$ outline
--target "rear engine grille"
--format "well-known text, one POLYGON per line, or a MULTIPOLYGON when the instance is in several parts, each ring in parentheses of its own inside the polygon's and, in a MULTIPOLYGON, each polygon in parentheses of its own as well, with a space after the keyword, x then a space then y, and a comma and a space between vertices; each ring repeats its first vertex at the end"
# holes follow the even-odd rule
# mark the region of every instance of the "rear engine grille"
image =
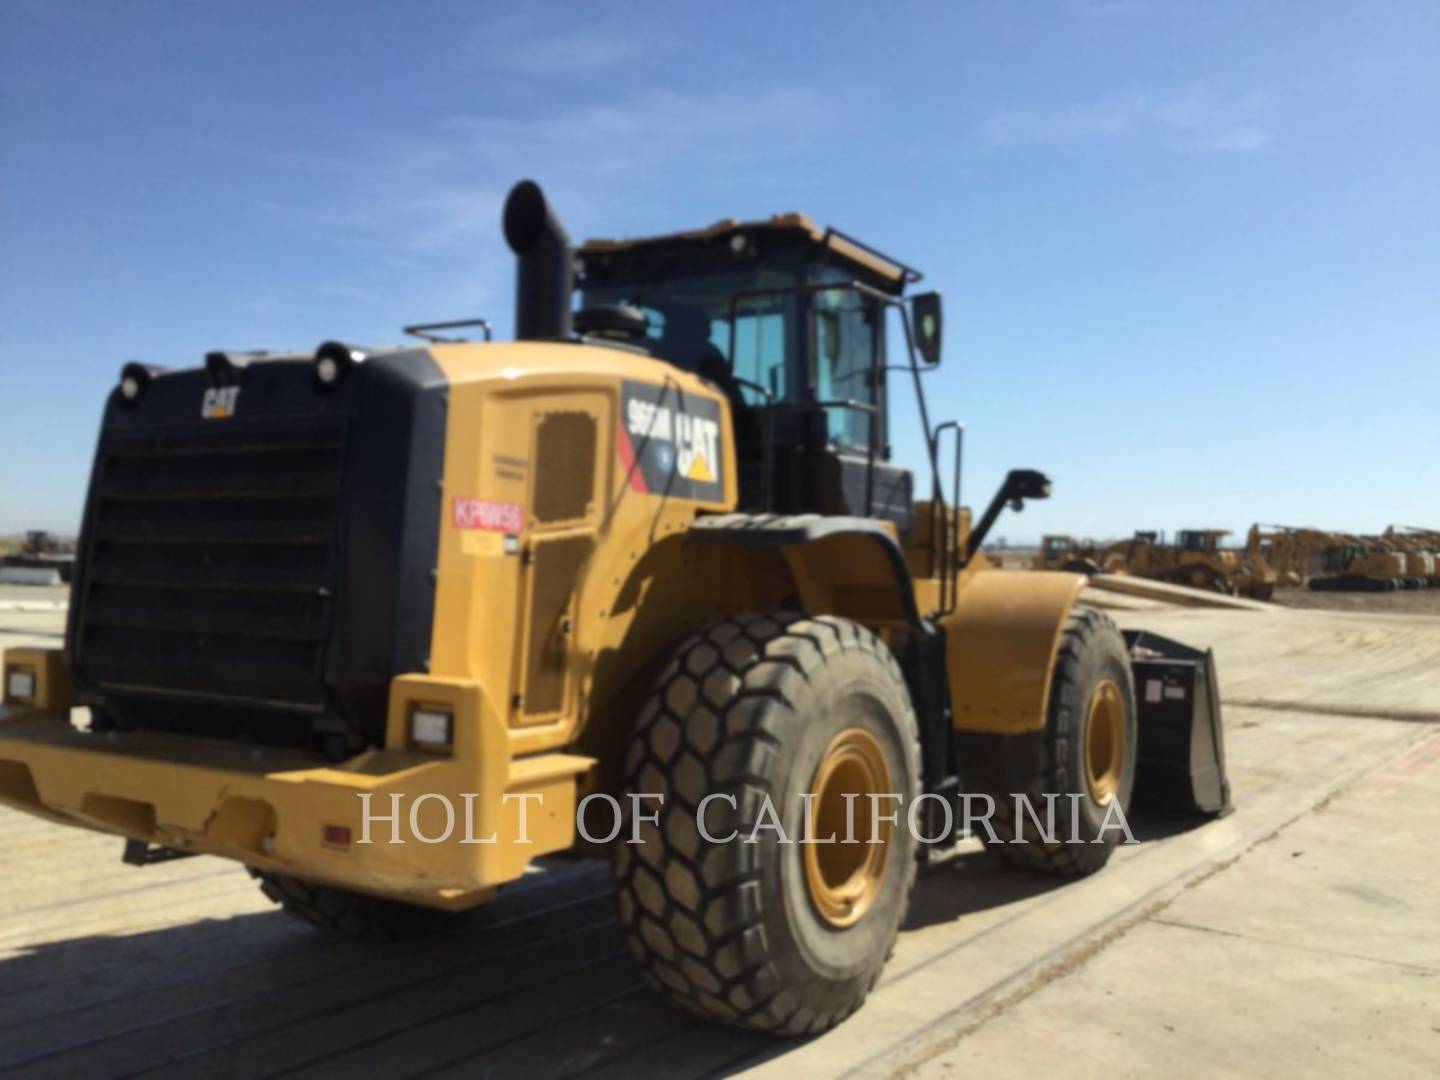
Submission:
POLYGON ((107 433, 101 446, 75 643, 78 665, 88 683, 134 695, 264 703, 315 713, 326 708, 322 667, 330 634, 337 577, 337 538, 346 431, 344 421, 307 419, 298 425, 225 420, 211 429, 107 433))

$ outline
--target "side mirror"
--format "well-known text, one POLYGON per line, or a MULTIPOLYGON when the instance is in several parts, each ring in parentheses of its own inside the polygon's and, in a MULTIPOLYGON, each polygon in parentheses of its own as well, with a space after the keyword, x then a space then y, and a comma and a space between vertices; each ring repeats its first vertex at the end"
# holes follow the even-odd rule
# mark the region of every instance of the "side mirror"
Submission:
POLYGON ((1052 483, 1046 475, 1037 470, 1012 470, 1007 476, 1005 485, 1011 495, 1017 500, 1043 500, 1050 496, 1052 489, 1052 483))
POLYGON ((936 291, 914 295, 911 299, 911 313, 917 347, 923 360, 930 365, 936 365, 940 363, 943 320, 941 296, 936 291))

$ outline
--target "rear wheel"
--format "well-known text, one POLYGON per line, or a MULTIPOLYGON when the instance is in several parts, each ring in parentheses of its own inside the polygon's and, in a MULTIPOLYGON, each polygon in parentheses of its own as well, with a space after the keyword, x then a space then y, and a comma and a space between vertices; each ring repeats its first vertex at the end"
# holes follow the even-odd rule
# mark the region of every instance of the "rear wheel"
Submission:
POLYGON ((972 735, 962 741, 962 771, 969 789, 987 794, 994 800, 993 841, 981 830, 988 849, 1009 865, 1070 876, 1091 873, 1106 864, 1121 834, 1112 804, 1127 812, 1134 783, 1137 740, 1136 704, 1128 654, 1119 631, 1107 616, 1087 608, 1072 613, 1063 634, 1053 672, 1046 726, 1042 732, 1016 736, 972 735), (1052 804, 1055 822, 1048 839, 1040 836, 1035 820, 1047 825, 1052 804), (1033 820, 1024 809, 1027 804, 1035 810, 1033 820))
POLYGON ((855 1011, 879 976, 905 913, 916 870, 916 846, 903 814, 918 792, 918 730, 903 676, 886 646, 866 629, 841 618, 778 613, 723 619, 679 646, 657 681, 626 752, 624 794, 653 796, 638 805, 642 814, 658 813, 658 823, 641 823, 637 844, 617 841, 614 850, 619 912, 630 950, 652 985, 687 1010, 708 1018, 781 1035, 824 1031, 855 1011), (899 825, 876 819, 871 796, 899 796, 877 801, 881 816, 899 815, 899 825), (856 808, 847 828, 847 802, 856 808))
POLYGON ((372 896, 340 888, 308 882, 293 877, 250 869, 251 875, 260 881, 262 892, 290 915, 329 932, 352 938, 378 941, 414 939, 452 931, 464 923, 469 913, 438 910, 372 896))

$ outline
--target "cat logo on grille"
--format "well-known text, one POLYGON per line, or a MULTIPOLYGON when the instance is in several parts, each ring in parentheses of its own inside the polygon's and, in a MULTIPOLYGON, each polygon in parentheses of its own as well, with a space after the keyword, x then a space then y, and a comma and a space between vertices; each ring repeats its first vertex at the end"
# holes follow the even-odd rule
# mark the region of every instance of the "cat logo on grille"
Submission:
POLYGON ((206 419, 227 419, 234 415, 240 391, 240 386, 229 386, 225 387, 213 387, 206 390, 202 400, 201 416, 206 419))

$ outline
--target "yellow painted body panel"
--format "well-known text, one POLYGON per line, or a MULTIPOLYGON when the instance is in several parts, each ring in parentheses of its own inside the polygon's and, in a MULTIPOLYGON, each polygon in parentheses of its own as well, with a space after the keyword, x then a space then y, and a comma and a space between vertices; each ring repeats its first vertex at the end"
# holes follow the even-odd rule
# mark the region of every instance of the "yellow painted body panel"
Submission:
POLYGON ((0 802, 62 822, 182 850, 228 856, 253 866, 436 907, 463 908, 485 900, 494 885, 518 877, 533 858, 572 846, 577 781, 594 763, 584 756, 557 753, 514 760, 506 753, 508 737, 475 684, 406 676, 392 684, 388 746, 334 766, 319 766, 303 755, 213 740, 149 732, 128 733, 123 744, 73 728, 68 714, 43 701, 35 708, 0 705, 0 802), (405 724, 412 701, 453 708, 455 720, 455 753, 443 755, 405 748, 405 724), (429 793, 444 795, 456 815, 449 841, 422 842, 445 834, 450 814, 440 800, 416 801, 429 793), (325 843, 325 826, 347 827, 353 842, 347 847, 325 843), (371 843, 364 844, 365 793, 370 795, 371 843), (395 828, 376 819, 397 809, 401 816, 395 828))
MULTIPOLYGON (((449 381, 441 527, 429 669, 392 680, 385 746, 334 766, 284 751, 154 732, 133 732, 116 741, 71 727, 69 690, 58 651, 12 650, 6 661, 41 671, 36 700, 0 708, 0 801, 43 816, 171 847, 224 855, 264 869, 433 906, 460 908, 480 902, 539 856, 575 846, 575 805, 589 791, 608 791, 654 666, 687 634, 723 614, 785 608, 845 615, 897 644, 909 627, 905 588, 876 536, 841 533, 796 546, 750 547, 687 543, 684 536, 699 514, 734 509, 737 473, 728 402, 713 386, 659 361, 623 349, 559 343, 439 344, 429 350, 449 381), (701 498, 654 490, 637 480, 635 424, 649 415, 634 396, 637 383, 715 415, 721 433, 708 461, 685 457, 701 498), (420 843, 408 817, 417 797, 432 793, 449 799, 475 838, 497 837, 495 844, 420 843), (453 748, 439 754, 409 745, 410 714, 419 705, 453 711, 453 748), (364 794, 374 815, 401 797, 403 844, 361 844, 364 794), (348 828, 356 842, 342 848, 325 842, 325 825, 348 828), (543 804, 529 807, 523 844, 519 794, 544 795, 543 804), (580 441, 547 441, 555 431, 581 432, 580 441)), ((1072 574, 997 574, 978 556, 960 578, 958 609, 945 618, 957 727, 1018 733, 1042 725, 1055 646, 1082 579, 1072 574)), ((921 615, 940 608, 939 569, 927 540, 939 527, 929 503, 920 502, 915 532, 901 548, 921 615)), ((445 806, 437 799, 421 803, 414 823, 425 837, 444 832, 445 806)), ((949 510, 942 520, 965 542, 969 515, 949 510)))
POLYGON ((1086 580, 1084 575, 1044 571, 1021 574, 991 572, 968 575, 960 589, 956 612, 939 620, 947 635, 947 667, 951 693, 954 726, 959 730, 1017 734, 1044 728, 1051 676, 1061 634, 1086 580))
MULTIPOLYGON (((476 542, 486 538, 444 522, 441 530, 431 672, 493 688, 486 701, 508 733, 512 755, 564 747, 574 740, 600 677, 602 697, 617 689, 611 653, 626 638, 637 596, 657 574, 671 583, 672 606, 697 605, 695 593, 716 594, 713 580, 689 590, 675 583, 690 576, 677 542, 699 511, 731 509, 736 501, 734 443, 722 438, 724 498, 703 502, 634 490, 617 446, 623 383, 628 379, 717 403, 724 431, 729 429, 729 404, 712 386, 661 362, 623 350, 549 343, 436 346, 431 352, 451 383, 447 434, 444 506, 464 497, 534 507, 538 485, 556 482, 536 468, 536 430, 546 415, 578 412, 595 418, 596 442, 592 496, 581 516, 540 523, 529 512, 515 552, 476 542), (530 660, 536 545, 569 539, 590 543, 590 553, 575 578, 566 613, 570 629, 554 628, 565 659, 565 685, 557 708, 532 713, 517 698, 530 660)), ((679 617, 662 621, 679 627, 687 620, 679 617)))

